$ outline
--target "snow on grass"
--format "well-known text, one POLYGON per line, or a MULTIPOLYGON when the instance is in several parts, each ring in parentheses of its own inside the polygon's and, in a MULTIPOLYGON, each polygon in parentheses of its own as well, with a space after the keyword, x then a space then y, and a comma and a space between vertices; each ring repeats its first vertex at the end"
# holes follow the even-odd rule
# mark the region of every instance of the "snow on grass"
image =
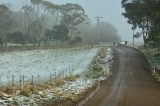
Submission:
MULTIPOLYGON (((69 77, 57 79, 56 82, 54 79, 53 82, 48 82, 48 84, 44 84, 45 87, 40 87, 43 85, 39 85, 38 91, 35 92, 37 93, 29 92, 28 96, 19 95, 20 91, 21 90, 17 90, 15 96, 6 95, 4 92, 2 97, 0 100, 0 105, 27 106, 28 106, 32 105, 37 106, 42 103, 46 102, 51 99, 56 101, 57 100, 68 100, 75 101, 80 98, 79 96, 80 94, 85 92, 87 89, 92 88, 95 84, 97 80, 104 80, 107 78, 101 77, 95 79, 80 77, 74 77, 78 74, 80 75, 84 70, 86 71, 89 67, 88 65, 92 63, 93 60, 94 62, 93 58, 96 59, 95 56, 97 53, 98 49, 91 49, 84 52, 84 50, 76 50, 74 49, 76 53, 74 53, 69 50, 65 51, 67 50, 57 50, 55 51, 58 52, 56 58, 54 55, 55 52, 50 52, 53 50, 47 50, 48 54, 51 54, 46 56, 47 57, 53 58, 53 56, 55 60, 55 57, 57 61, 53 62, 55 63, 59 60, 60 61, 64 61, 59 63, 62 63, 68 61, 68 64, 71 64, 72 62, 71 58, 76 58, 78 60, 76 64, 73 72, 74 74, 69 77), (69 58, 64 58, 67 60, 58 59, 64 57, 63 55, 65 55, 65 57, 71 57, 69 58), (61 56, 58 57, 58 55, 60 55, 62 55, 61 56), (76 56, 77 54, 77 58, 76 56)), ((112 51, 112 50, 113 49, 107 48, 103 59, 105 60, 105 64, 102 65, 104 70, 110 70, 112 62, 111 62, 113 58, 112 51)), ((39 55, 43 56, 41 55, 44 53, 46 53, 46 51, 30 51, 25 54, 25 55, 20 53, 18 56, 20 55, 29 56, 31 59, 30 55, 33 55, 33 57, 37 57, 41 57, 40 56, 36 56, 39 55)), ((26 86, 23 90, 28 92, 28 91, 24 89, 28 89, 27 88, 26 86)), ((16 55, 17 57, 17 53, 15 53, 16 55)), ((57 67, 57 69, 61 69, 59 68, 57 67)), ((43 58, 42 56, 43 59, 44 61, 45 59, 43 58)))
POLYGON ((110 48, 101 48, 98 52, 96 56, 94 58, 91 63, 88 67, 88 72, 87 70, 86 76, 87 78, 91 78, 100 80, 104 80, 108 78, 111 74, 110 70, 113 62, 112 59, 113 61, 113 56, 112 49, 110 48))
POLYGON ((91 50, 86 52, 87 56, 86 54, 85 61, 83 61, 79 64, 77 66, 75 69, 76 70, 72 73, 75 75, 80 74, 89 67, 87 66, 89 65, 96 54, 97 53, 97 49, 93 49, 91 50))
POLYGON ((41 50, 21 51, 17 51, 8 53, 4 53, 0 54, 0 71, 1 81, 5 83, 9 80, 8 79, 9 77, 11 81, 11 76, 14 75, 17 80, 19 76, 25 75, 26 78, 31 78, 32 74, 33 76, 37 76, 40 75, 42 79, 43 78, 49 77, 50 73, 54 74, 56 72, 58 73, 63 71, 70 70, 74 68, 74 74, 77 74, 82 72, 87 66, 94 56, 95 56, 98 49, 87 49, 78 48, 74 49, 55 49, 41 50))
MULTIPOLYGON (((57 100, 59 101, 68 99, 74 101, 75 101, 79 98, 78 95, 79 95, 85 91, 93 86, 95 84, 89 79, 85 79, 79 78, 74 81, 65 81, 65 84, 63 85, 53 87, 50 85, 47 86, 50 88, 42 90, 41 90, 36 93, 28 92, 27 96, 17 94, 21 91, 18 90, 16 94, 16 95, 13 96, 3 93, 3 95, 0 100, 0 105, 5 106, 9 105, 16 106, 29 106, 31 105, 38 106, 38 105, 48 101, 48 100, 52 100, 51 99, 56 101, 57 100)), ((23 88, 25 89, 28 87, 23 88)))

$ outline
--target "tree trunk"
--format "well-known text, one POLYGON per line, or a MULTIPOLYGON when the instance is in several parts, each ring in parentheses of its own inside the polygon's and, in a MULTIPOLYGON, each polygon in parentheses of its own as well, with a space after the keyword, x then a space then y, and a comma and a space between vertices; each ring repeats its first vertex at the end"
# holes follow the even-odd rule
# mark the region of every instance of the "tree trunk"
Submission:
POLYGON ((6 32, 4 32, 4 46, 6 49, 7 45, 7 39, 6 32))
POLYGON ((73 32, 73 23, 71 26, 70 39, 70 45, 72 45, 73 32))

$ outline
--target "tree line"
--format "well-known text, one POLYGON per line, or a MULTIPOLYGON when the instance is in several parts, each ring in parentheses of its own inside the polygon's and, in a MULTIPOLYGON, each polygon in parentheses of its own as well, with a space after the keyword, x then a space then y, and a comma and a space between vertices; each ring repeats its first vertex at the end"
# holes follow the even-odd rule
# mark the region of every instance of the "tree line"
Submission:
POLYGON ((8 43, 13 43, 22 44, 27 45, 25 44, 30 44, 39 46, 43 44, 50 44, 48 43, 53 42, 69 43, 71 44, 76 42, 80 42, 82 38, 73 36, 73 34, 76 28, 76 26, 82 23, 88 19, 87 14, 86 16, 85 11, 80 5, 76 4, 69 3, 61 5, 54 4, 51 2, 44 0, 30 0, 30 2, 29 3, 24 0, 20 2, 24 2, 21 8, 18 12, 13 11, 7 6, 3 4, 0 4, 0 43, 2 47, 6 47, 8 43), (51 21, 55 21, 53 27, 50 29, 45 27, 45 21, 47 17, 54 17, 55 19, 51 21), (17 18, 18 20, 15 19, 17 18))
POLYGON ((145 48, 147 44, 152 44, 154 46, 159 48, 160 44, 160 0, 122 0, 122 6, 125 10, 125 12, 121 14, 128 19, 128 23, 131 24, 132 24, 132 30, 136 30, 134 29, 139 28, 141 29, 141 32, 136 33, 133 37, 136 37, 143 36, 144 44, 145 48))
MULTIPOLYGON (((0 46, 2 47, 6 47, 10 45, 10 44, 23 45, 43 46, 48 45, 60 45, 58 44, 66 45, 70 45, 79 43, 96 44, 97 40, 97 28, 96 24, 92 24, 92 23, 86 14, 84 9, 83 8, 83 7, 78 4, 68 3, 60 5, 59 4, 55 4, 46 0, 19 0, 19 9, 14 10, 10 9, 10 6, 4 4, 0 4, 0 46)), ((101 23, 100 26, 100 31, 101 41, 105 42, 107 41, 111 42, 118 41, 120 38, 117 30, 115 27, 108 23, 101 23)))

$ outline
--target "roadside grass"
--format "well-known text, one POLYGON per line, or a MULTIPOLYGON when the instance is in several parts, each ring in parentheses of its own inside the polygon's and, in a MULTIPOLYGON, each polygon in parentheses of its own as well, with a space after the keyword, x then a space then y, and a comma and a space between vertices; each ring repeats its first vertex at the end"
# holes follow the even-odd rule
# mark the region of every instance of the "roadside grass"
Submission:
POLYGON ((76 80, 78 76, 72 75, 68 76, 63 79, 68 82, 71 81, 71 82, 76 80))
POLYGON ((50 102, 46 104, 47 103, 40 105, 43 106, 78 106, 78 105, 81 101, 85 100, 86 97, 92 92, 96 89, 97 85, 95 85, 92 87, 86 88, 84 91, 79 94, 74 96, 72 95, 70 95, 70 93, 67 94, 71 96, 67 96, 69 97, 65 99, 58 99, 50 102))
POLYGON ((89 69, 87 73, 86 72, 86 77, 89 78, 97 78, 104 77, 108 77, 110 73, 110 70, 106 69, 105 70, 106 66, 104 66, 108 63, 112 63, 113 59, 113 57, 111 60, 107 60, 106 62, 107 54, 107 49, 105 48, 101 48, 100 50, 94 58, 88 68, 89 69))
POLYGON ((152 74, 156 80, 156 81, 160 82, 160 53, 159 53, 157 48, 145 48, 142 46, 138 47, 138 48, 146 57, 148 61, 152 67, 153 68, 151 74, 152 72, 152 74))

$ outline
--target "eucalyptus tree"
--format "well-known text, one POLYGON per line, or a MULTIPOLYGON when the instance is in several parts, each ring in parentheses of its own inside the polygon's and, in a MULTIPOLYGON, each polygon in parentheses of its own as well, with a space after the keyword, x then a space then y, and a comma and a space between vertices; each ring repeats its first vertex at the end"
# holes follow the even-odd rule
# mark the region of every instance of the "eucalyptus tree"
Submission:
POLYGON ((122 14, 127 18, 128 18, 128 23, 133 25, 134 28, 138 27, 142 29, 142 33, 144 41, 145 44, 149 42, 147 41, 153 40, 154 42, 155 38, 154 36, 160 36, 159 34, 160 28, 160 1, 158 0, 131 0, 133 1, 129 0, 122 0, 122 7, 125 8, 125 13, 122 14))
POLYGON ((0 33, 1 37, 0 35, 1 43, 1 45, 6 47, 7 45, 7 34, 12 26, 13 25, 13 21, 11 17, 12 12, 7 6, 2 4, 1 6, 0 4, 0 33))
POLYGON ((81 43, 82 41, 82 37, 78 36, 75 36, 75 41, 74 39, 75 43, 81 43))
POLYGON ((42 31, 43 29, 43 25, 42 25, 40 20, 35 20, 30 24, 29 28, 32 30, 31 35, 33 35, 29 38, 31 39, 33 44, 36 45, 37 43, 37 46, 40 46, 42 40, 42 36, 40 35, 44 32, 42 31))
POLYGON ((62 24, 60 24, 59 26, 58 24, 59 34, 60 38, 59 36, 60 42, 61 40, 64 44, 64 42, 68 42, 69 38, 68 33, 69 35, 69 30, 66 25, 62 24))
POLYGON ((69 31, 67 27, 63 24, 59 24, 61 25, 55 25, 52 30, 53 30, 53 38, 54 38, 56 42, 56 46, 57 44, 57 42, 58 40, 63 42, 67 41, 69 37, 68 38, 69 31))
MULTIPOLYGON (((23 33, 24 32, 23 36, 24 34, 25 44, 27 44, 27 40, 30 40, 27 38, 30 38, 31 34, 30 36, 31 32, 30 24, 33 22, 33 18, 34 10, 31 6, 27 5, 26 5, 22 7, 22 9, 24 13, 23 17, 24 15, 23 24, 24 22, 24 27, 23 31, 24 29, 23 33)), ((29 42, 30 41, 28 41, 28 42, 29 42)))
POLYGON ((51 14, 51 15, 55 17, 55 24, 56 26, 60 15, 61 6, 57 4, 53 4, 52 2, 46 1, 42 1, 42 4, 44 8, 44 11, 46 11, 51 14))
POLYGON ((70 32, 70 44, 72 44, 74 29, 76 29, 76 26, 84 22, 85 20, 86 22, 87 16, 85 13, 85 11, 80 5, 76 4, 66 3, 68 4, 61 5, 62 20, 61 23, 64 24, 69 28, 70 32))
POLYGON ((44 2, 48 2, 47 1, 41 0, 30 0, 32 8, 34 9, 35 14, 34 18, 35 17, 34 21, 31 23, 30 28, 32 29, 32 33, 34 37, 33 36, 34 40, 33 38, 34 43, 38 43, 38 45, 39 47, 44 36, 43 35, 45 28, 44 30, 44 26, 43 24, 44 20, 48 13, 48 10, 44 4, 44 2))
POLYGON ((58 42, 59 41, 63 43, 67 42, 69 38, 69 36, 68 38, 69 30, 65 25, 61 24, 60 25, 56 25, 51 29, 53 30, 46 29, 44 34, 46 38, 48 44, 50 40, 51 41, 56 41, 56 46, 58 42))
POLYGON ((128 21, 128 23, 133 25, 132 30, 135 30, 137 27, 142 28, 144 43, 146 40, 148 35, 146 34, 148 33, 144 34, 146 32, 145 30, 145 26, 147 25, 145 25, 147 17, 146 16, 146 8, 143 7, 143 3, 141 3, 141 0, 136 0, 132 2, 130 2, 127 0, 124 1, 124 0, 122 1, 122 5, 125 9, 125 13, 121 14, 124 16, 129 19, 128 20, 127 23, 128 21))
POLYGON ((11 33, 8 33, 7 35, 8 39, 7 37, 9 43, 22 44, 26 43, 25 42, 24 36, 22 32, 20 31, 15 31, 11 33))
POLYGON ((47 45, 53 40, 53 34, 54 36, 53 31, 54 30, 46 29, 45 29, 44 33, 45 41, 47 45))

